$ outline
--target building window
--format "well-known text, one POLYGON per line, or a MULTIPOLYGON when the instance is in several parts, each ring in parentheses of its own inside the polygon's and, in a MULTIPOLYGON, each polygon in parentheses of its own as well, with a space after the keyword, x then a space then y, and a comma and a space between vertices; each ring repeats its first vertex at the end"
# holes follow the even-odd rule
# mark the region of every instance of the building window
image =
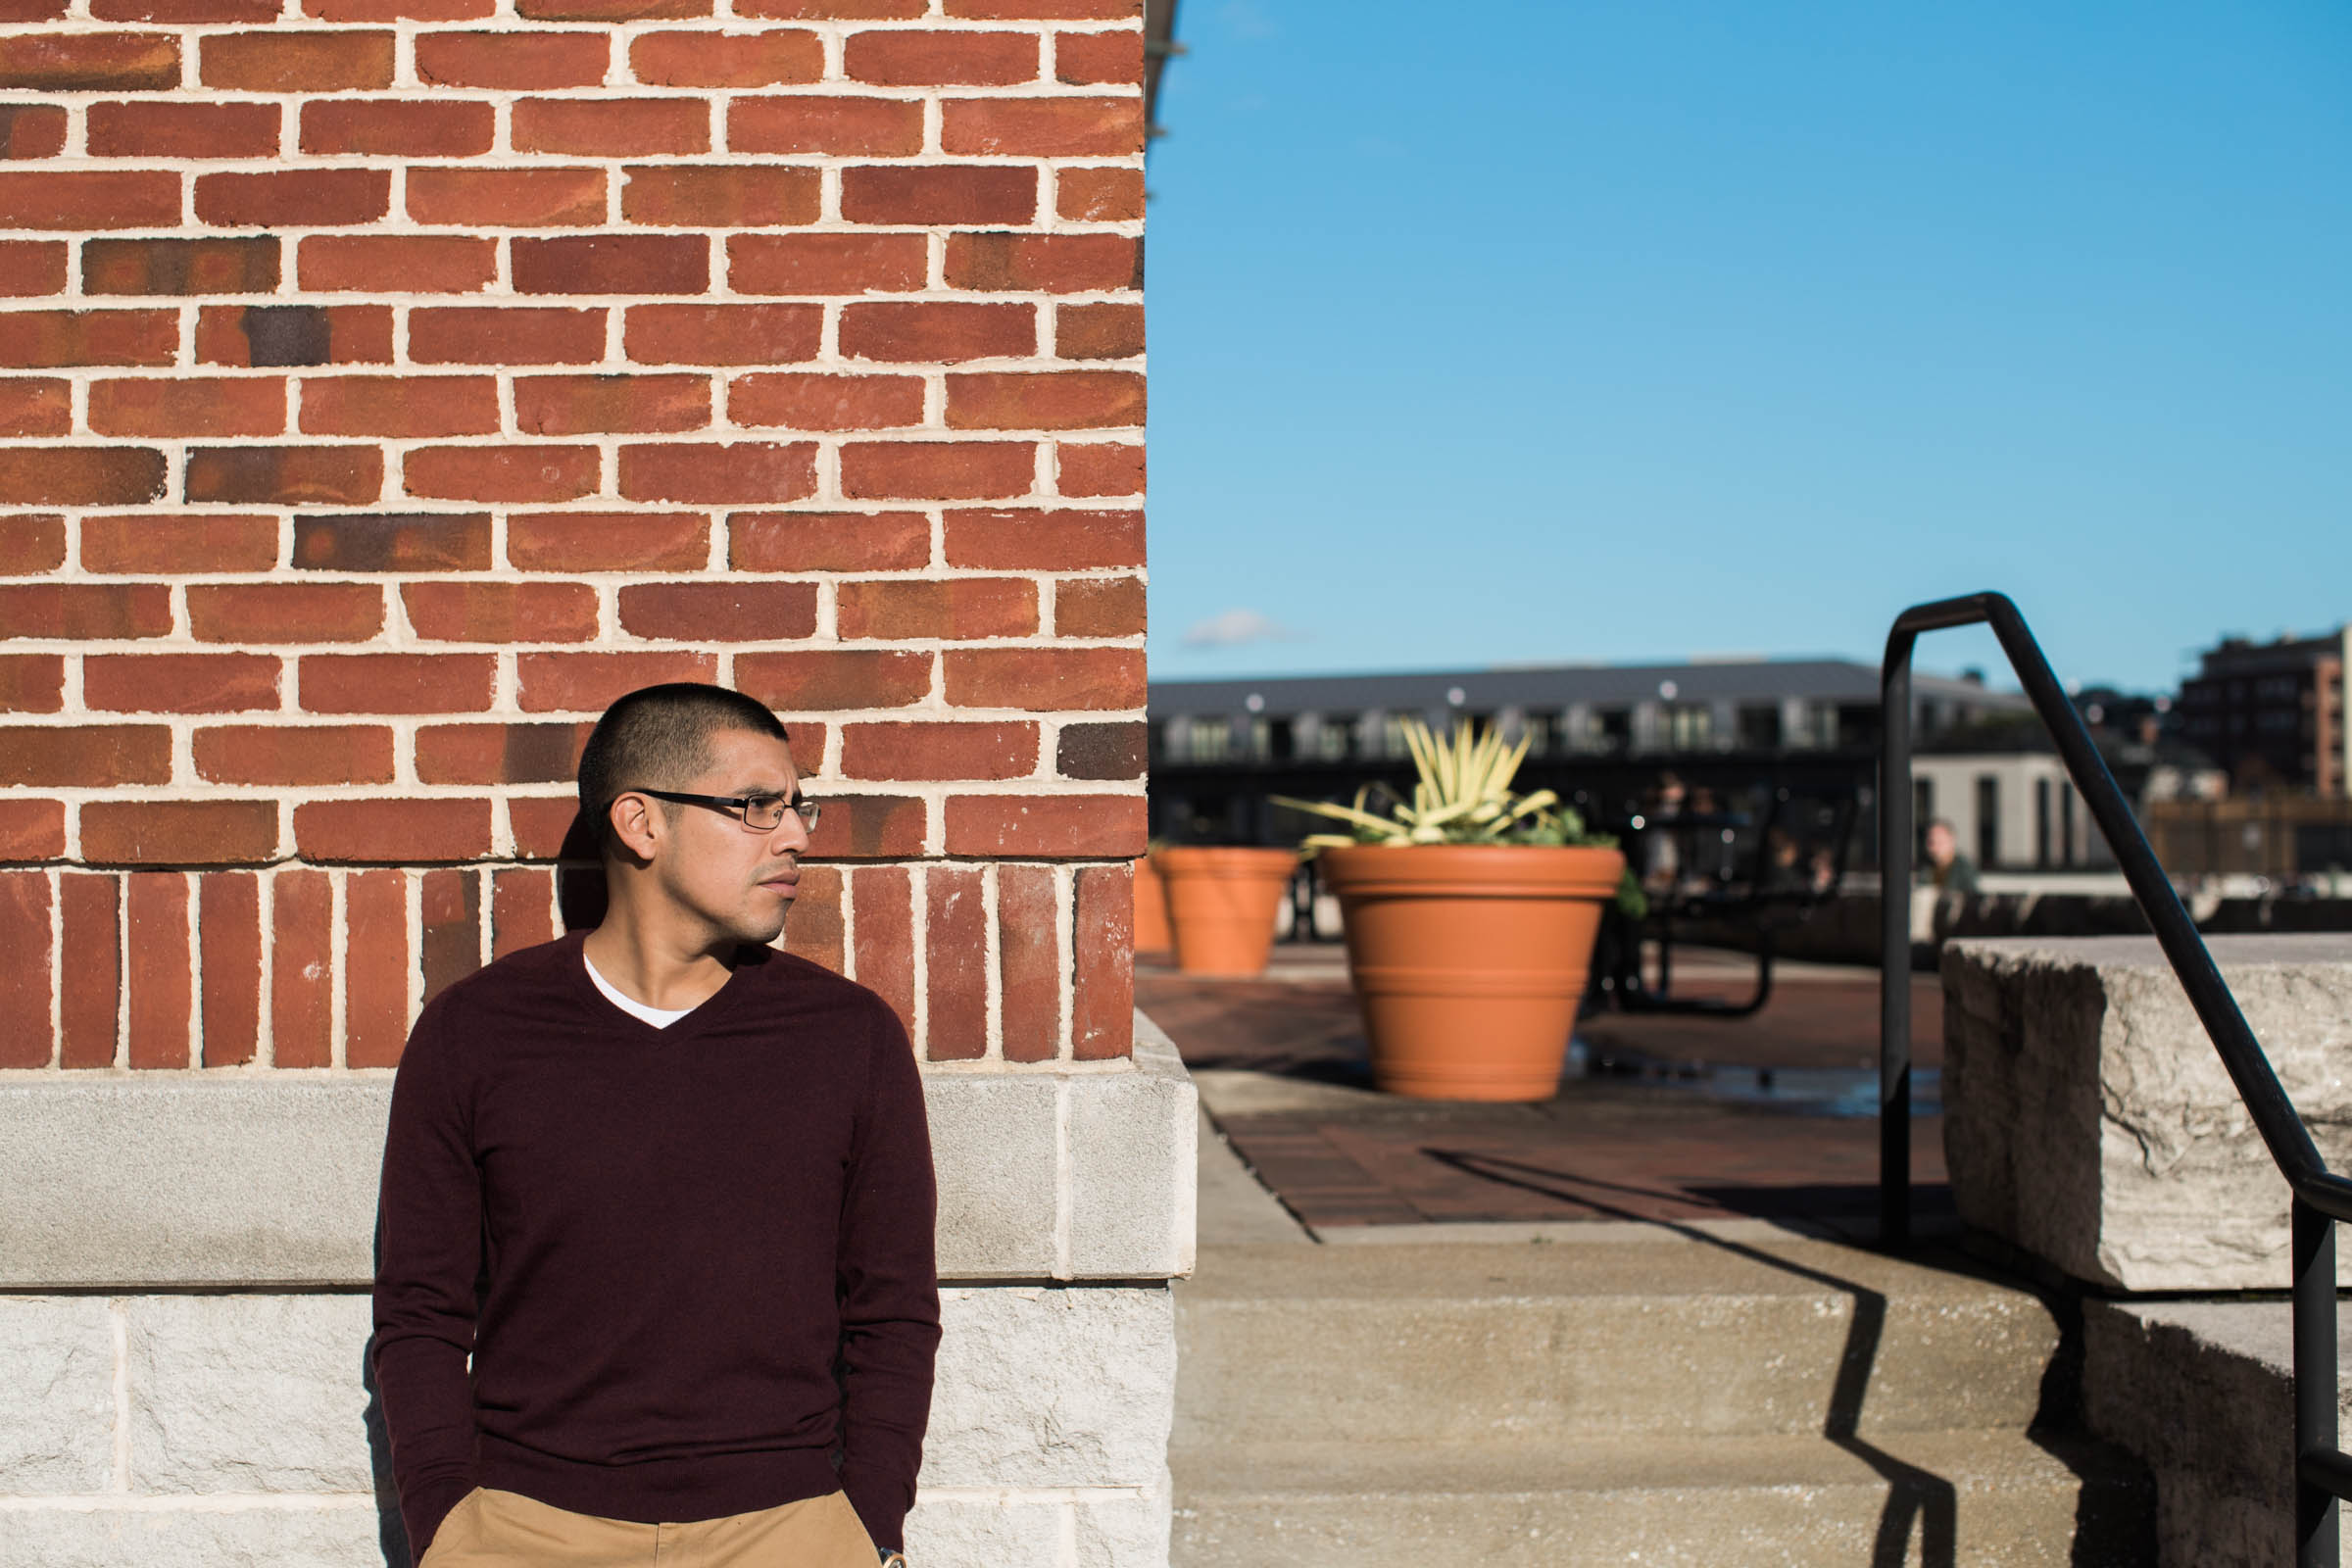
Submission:
POLYGON ((2000 851, 1999 815, 2000 800, 1999 779, 1995 774, 1979 775, 1976 785, 1976 811, 1977 862, 1980 868, 1990 869, 1998 862, 2000 851))
POLYGON ((1775 751, 1782 746, 1782 715, 1779 704, 1764 705, 1743 705, 1739 708, 1737 716, 1739 748, 1749 751, 1775 751))
POLYGON ((1197 717, 1189 722, 1185 760, 1195 763, 1212 763, 1224 761, 1231 752, 1232 728, 1230 721, 1222 716, 1197 717))
POLYGON ((1709 706, 1692 704, 1661 704, 1661 723, 1667 748, 1683 752, 1709 750, 1712 738, 1712 713, 1709 706))
POLYGON ((1609 754, 1621 754, 1629 750, 1632 744, 1633 722, 1632 710, 1624 708, 1604 708, 1593 710, 1592 737, 1596 751, 1609 754))
POLYGON ((1345 760, 1349 754, 1350 743, 1358 721, 1355 714, 1325 714, 1315 730, 1314 755, 1323 760, 1345 760))
POLYGON ((2050 779, 2045 777, 2034 780, 2035 860, 2036 867, 2045 868, 2050 867, 2053 848, 2053 822, 2050 779))

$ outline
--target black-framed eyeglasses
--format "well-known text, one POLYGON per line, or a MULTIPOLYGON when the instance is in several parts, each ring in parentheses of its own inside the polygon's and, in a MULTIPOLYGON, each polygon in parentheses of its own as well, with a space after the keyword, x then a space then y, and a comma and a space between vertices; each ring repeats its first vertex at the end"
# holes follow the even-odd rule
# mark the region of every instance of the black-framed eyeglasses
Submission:
POLYGON ((754 795, 739 797, 719 797, 652 789, 638 789, 630 792, 668 802, 700 806, 737 816, 748 829, 768 833, 781 825, 788 810, 798 814, 806 827, 813 828, 820 816, 820 804, 804 796, 754 795))

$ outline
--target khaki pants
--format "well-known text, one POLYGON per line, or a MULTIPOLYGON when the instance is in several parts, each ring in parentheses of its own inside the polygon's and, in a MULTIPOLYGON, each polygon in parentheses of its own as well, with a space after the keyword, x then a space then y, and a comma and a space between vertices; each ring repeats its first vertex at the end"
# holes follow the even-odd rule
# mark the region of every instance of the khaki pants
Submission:
POLYGON ((879 1554, 845 1494, 838 1492, 755 1512, 687 1523, 643 1524, 575 1514, 513 1492, 478 1487, 460 1501, 437 1530, 418 1568, 875 1568, 879 1554))

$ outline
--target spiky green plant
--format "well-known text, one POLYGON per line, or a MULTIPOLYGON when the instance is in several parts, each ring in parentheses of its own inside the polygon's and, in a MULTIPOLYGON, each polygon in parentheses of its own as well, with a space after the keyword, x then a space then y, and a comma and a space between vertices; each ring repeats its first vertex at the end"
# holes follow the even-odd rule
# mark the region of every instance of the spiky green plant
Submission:
POLYGON ((1275 796, 1277 804, 1347 823, 1352 832, 1310 835, 1302 844, 1308 851, 1356 845, 1472 844, 1586 845, 1614 848, 1615 839, 1587 833, 1581 816, 1547 788, 1520 796, 1509 787, 1528 751, 1527 739, 1508 745, 1496 728, 1460 725, 1443 739, 1418 718, 1407 718, 1402 728, 1418 776, 1410 802, 1396 802, 1386 817, 1366 808, 1371 787, 1359 790, 1351 807, 1275 796))

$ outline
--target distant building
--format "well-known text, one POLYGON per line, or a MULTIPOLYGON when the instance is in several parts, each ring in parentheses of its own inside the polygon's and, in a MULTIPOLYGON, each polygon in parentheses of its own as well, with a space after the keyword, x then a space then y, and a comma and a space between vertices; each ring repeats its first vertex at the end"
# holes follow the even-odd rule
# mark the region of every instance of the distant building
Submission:
POLYGON ((2180 700, 2183 737, 2228 771, 2238 793, 2280 792, 2345 796, 2348 764, 2343 677, 2351 626, 2318 637, 2281 639, 2263 645, 2234 637, 2202 654, 2200 673, 2183 682, 2180 700))

